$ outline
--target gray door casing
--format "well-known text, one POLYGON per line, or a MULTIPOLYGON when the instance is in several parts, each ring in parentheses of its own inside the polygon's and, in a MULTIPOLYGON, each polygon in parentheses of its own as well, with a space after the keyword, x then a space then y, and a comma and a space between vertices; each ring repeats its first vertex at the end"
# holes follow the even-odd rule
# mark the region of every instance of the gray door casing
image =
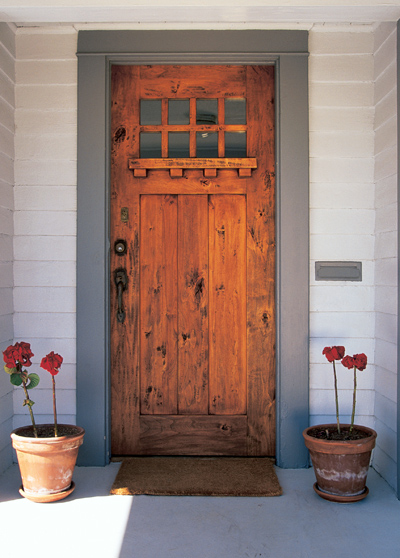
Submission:
POLYGON ((303 31, 80 31, 78 38, 78 194, 77 263, 77 423, 86 429, 85 441, 80 451, 78 464, 88 466, 104 466, 110 462, 110 434, 109 285, 110 270, 109 261, 109 174, 110 132, 109 118, 110 96, 110 68, 113 63, 135 64, 274 64, 276 68, 276 92, 277 246, 277 337, 276 344, 277 366, 277 436, 276 461, 278 466, 286 468, 308 467, 308 453, 303 442, 302 431, 309 424, 309 288, 308 105, 308 33, 303 31))

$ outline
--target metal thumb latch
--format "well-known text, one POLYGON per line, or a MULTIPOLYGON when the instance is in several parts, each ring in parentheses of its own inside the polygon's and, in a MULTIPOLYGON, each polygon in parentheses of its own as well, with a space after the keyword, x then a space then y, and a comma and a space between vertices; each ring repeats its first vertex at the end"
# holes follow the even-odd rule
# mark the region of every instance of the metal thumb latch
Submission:
POLYGON ((119 323, 123 323, 125 319, 125 312, 123 308, 122 298, 122 294, 125 289, 126 291, 127 281, 127 275, 125 269, 117 269, 114 273, 114 277, 117 290, 118 307, 117 312, 117 320, 119 323))

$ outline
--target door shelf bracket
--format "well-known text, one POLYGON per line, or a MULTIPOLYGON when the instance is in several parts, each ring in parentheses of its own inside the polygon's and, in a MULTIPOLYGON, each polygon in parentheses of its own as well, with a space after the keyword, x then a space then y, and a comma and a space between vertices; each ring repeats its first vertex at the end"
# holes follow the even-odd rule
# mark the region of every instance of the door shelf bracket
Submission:
POLYGON ((183 176, 183 170, 202 169, 205 177, 210 178, 218 176, 216 171, 230 169, 237 170, 240 178, 251 177, 252 170, 257 168, 257 162, 256 158, 184 158, 180 159, 174 158, 160 158, 146 159, 137 158, 133 159, 129 159, 128 168, 134 171, 134 176, 140 178, 146 178, 148 170, 169 170, 171 178, 178 178, 183 176))

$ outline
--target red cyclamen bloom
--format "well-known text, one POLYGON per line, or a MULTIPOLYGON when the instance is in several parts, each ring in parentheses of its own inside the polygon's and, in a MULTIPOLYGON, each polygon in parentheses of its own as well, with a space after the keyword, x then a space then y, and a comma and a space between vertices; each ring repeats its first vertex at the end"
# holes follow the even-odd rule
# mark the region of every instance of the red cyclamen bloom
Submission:
POLYGON ((3 358, 7 368, 16 368, 18 363, 22 366, 30 367, 32 363, 31 359, 34 355, 31 351, 29 343, 22 342, 18 343, 15 343, 15 345, 10 345, 3 353, 3 358))
POLYGON ((347 368, 351 369, 354 367, 361 371, 365 369, 367 365, 367 356, 363 353, 359 354, 356 354, 352 356, 354 357, 346 356, 344 357, 342 361, 343 366, 347 367, 347 368))
POLYGON ((14 346, 10 345, 4 352, 3 350, 3 359, 6 365, 9 369, 14 368, 16 367, 19 354, 19 351, 14 346))
POLYGON ((60 368, 63 361, 63 357, 59 354, 55 354, 54 350, 44 357, 43 356, 40 366, 54 376, 58 374, 60 368))
POLYGON ((367 365, 367 356, 363 353, 359 354, 357 354, 353 355, 354 362, 354 366, 359 370, 361 371, 365 369, 367 365))
POLYGON ((25 366, 29 367, 32 364, 31 359, 34 355, 31 351, 30 344, 25 342, 20 342, 19 344, 17 343, 16 345, 19 345, 20 357, 20 363, 25 366))
POLYGON ((352 369, 354 366, 354 358, 349 356, 345 356, 342 361, 342 365, 349 369, 352 369))
POLYGON ((343 357, 345 353, 345 347, 341 346, 334 346, 332 347, 325 347, 323 350, 322 354, 324 354, 329 362, 333 362, 335 360, 341 360, 343 357))

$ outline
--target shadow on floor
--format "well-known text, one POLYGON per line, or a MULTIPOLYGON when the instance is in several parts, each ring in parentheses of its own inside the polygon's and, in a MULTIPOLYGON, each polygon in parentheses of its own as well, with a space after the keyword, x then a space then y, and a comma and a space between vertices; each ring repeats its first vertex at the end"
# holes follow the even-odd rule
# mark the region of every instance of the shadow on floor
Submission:
POLYGON ((253 498, 110 496, 109 491, 119 467, 117 462, 103 468, 76 468, 74 475, 76 490, 68 499, 50 504, 36 504, 20 497, 18 491, 20 483, 18 467, 14 466, 0 477, 0 546, 2 556, 25 557, 28 543, 30 558, 92 558, 248 558, 348 558, 375 558, 378 554, 390 558, 400 558, 400 503, 391 489, 377 473, 371 469, 367 484, 371 492, 366 499, 357 503, 344 505, 328 502, 318 497, 313 491, 314 475, 313 470, 276 470, 283 489, 283 495, 275 498, 253 498))

